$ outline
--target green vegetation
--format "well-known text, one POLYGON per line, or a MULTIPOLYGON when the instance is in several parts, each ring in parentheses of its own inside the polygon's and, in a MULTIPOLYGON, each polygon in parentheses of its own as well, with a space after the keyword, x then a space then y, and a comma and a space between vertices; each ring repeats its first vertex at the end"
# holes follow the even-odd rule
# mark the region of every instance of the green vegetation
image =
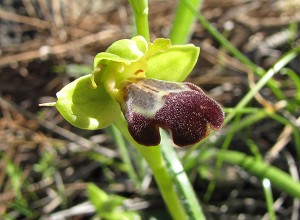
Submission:
MULTIPOLYGON (((200 0, 179 0, 174 12, 169 35, 170 41, 161 38, 158 43, 151 39, 151 21, 148 17, 149 8, 147 0, 129 0, 135 20, 132 27, 140 37, 131 38, 143 53, 139 51, 135 54, 123 53, 129 41, 117 41, 116 47, 97 55, 94 61, 93 84, 97 89, 89 90, 90 83, 89 66, 76 64, 58 65, 52 69, 57 73, 69 72, 69 77, 80 79, 71 83, 59 94, 59 98, 85 97, 78 102, 78 106, 60 100, 56 105, 60 111, 72 124, 81 128, 93 129, 104 128, 101 132, 79 131, 67 125, 67 129, 49 123, 49 116, 58 117, 53 114, 34 116, 25 113, 23 117, 39 121, 39 126, 56 131, 56 135, 64 135, 65 139, 71 140, 72 144, 58 136, 47 138, 36 131, 34 138, 42 148, 35 152, 36 157, 14 159, 14 152, 0 153, 2 171, 6 176, 0 175, 1 186, 0 211, 3 219, 34 219, 63 216, 72 218, 77 209, 79 218, 86 215, 92 219, 185 219, 201 220, 208 216, 227 212, 218 210, 215 214, 207 206, 226 206, 228 211, 232 204, 226 204, 228 198, 241 199, 232 195, 247 189, 249 185, 261 194, 262 204, 256 204, 257 216, 267 215, 269 220, 278 219, 283 215, 275 202, 280 198, 286 201, 281 207, 293 210, 287 217, 296 216, 300 209, 297 202, 300 197, 299 166, 300 152, 300 84, 299 61, 300 46, 295 43, 299 32, 297 23, 289 24, 283 28, 291 32, 287 41, 288 49, 284 48, 280 56, 270 64, 260 65, 233 44, 226 34, 203 14, 201 8, 205 2, 200 0), (226 64, 233 60, 239 68, 236 73, 248 75, 244 78, 242 95, 233 95, 229 104, 219 96, 219 102, 224 105, 225 117, 223 127, 218 131, 211 132, 210 136, 191 146, 179 148, 174 146, 169 135, 165 131, 160 131, 161 143, 154 147, 145 147, 135 141, 128 130, 127 123, 122 115, 117 102, 120 94, 116 93, 109 83, 100 84, 107 79, 111 80, 108 75, 99 77, 97 68, 109 66, 111 61, 126 62, 125 72, 128 66, 142 60, 141 69, 147 65, 151 65, 149 78, 166 79, 170 81, 183 81, 196 63, 198 49, 188 43, 200 43, 192 38, 195 25, 199 25, 218 49, 214 68, 228 70, 226 64), (183 58, 185 66, 172 76, 170 72, 158 72, 175 62, 176 52, 185 50, 192 51, 190 56, 183 58), (168 211, 152 215, 151 206, 158 198, 162 198, 157 204, 164 203, 168 211), (168 50, 169 56, 160 56, 169 64, 163 65, 156 64, 160 59, 146 60, 147 56, 153 58, 156 50, 160 53, 168 50), (73 116, 81 112, 90 116, 81 120, 73 116), (77 204, 91 208, 89 212, 79 212, 80 208, 77 204), (86 100, 89 95, 93 96, 88 107, 86 100), (98 107, 107 109, 104 113, 99 114, 98 107), (297 68, 290 64, 297 59, 297 68), (87 120, 92 117, 97 118, 93 122, 87 120), (135 203, 139 208, 127 206, 135 203), (149 41, 154 42, 147 50, 149 41), (101 118, 104 124, 97 124, 101 118), (80 92, 76 91, 75 87, 80 87, 80 92), (230 57, 230 61, 222 62, 230 57), (116 94, 116 100, 111 99, 116 94), (25 161, 30 161, 30 167, 25 161)), ((1 94, 0 106, 6 106, 20 113, 13 105, 3 99, 1 94)), ((113 82, 117 84, 125 76, 119 75, 113 82)), ((119 65, 114 63, 110 70, 118 71, 119 65)), ((2 111, 1 116, 6 119, 10 117, 6 111, 2 111)), ((210 56, 206 50, 203 54, 200 45, 200 56, 210 56)), ((246 205, 240 214, 248 215, 246 205)), ((29 141, 23 141, 22 146, 31 146, 29 141)), ((196 71, 201 71, 204 67, 196 65, 196 71)), ((256 197, 246 193, 247 196, 255 201, 256 197)), ((194 71, 188 80, 193 81, 194 71)), ((235 93, 234 87, 229 93, 235 93)), ((216 74, 214 78, 222 78, 216 74)), ((181 53, 176 59, 181 59, 181 53)))

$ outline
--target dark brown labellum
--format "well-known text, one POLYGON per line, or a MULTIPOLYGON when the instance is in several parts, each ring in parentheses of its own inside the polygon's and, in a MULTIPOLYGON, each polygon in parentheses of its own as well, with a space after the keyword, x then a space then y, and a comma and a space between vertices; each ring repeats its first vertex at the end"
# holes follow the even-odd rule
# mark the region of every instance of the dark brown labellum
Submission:
POLYGON ((123 88, 124 96, 124 103, 121 103, 121 107, 128 124, 128 129, 134 140, 143 145, 148 146, 154 146, 160 144, 160 139, 159 128, 163 128, 171 133, 174 143, 179 146, 184 146, 194 144, 198 142, 209 135, 210 129, 218 130, 222 125, 224 118, 224 114, 219 104, 209 97, 198 87, 190 83, 181 83, 169 82, 151 79, 141 79, 128 84, 123 88))

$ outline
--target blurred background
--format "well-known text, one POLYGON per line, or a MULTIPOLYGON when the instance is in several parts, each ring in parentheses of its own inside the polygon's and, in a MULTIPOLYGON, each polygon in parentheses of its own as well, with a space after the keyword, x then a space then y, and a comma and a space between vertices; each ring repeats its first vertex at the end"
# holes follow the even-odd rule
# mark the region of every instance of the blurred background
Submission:
MULTIPOLYGON (((151 175, 144 162, 132 148, 132 157, 140 174, 143 185, 142 190, 137 189, 128 175, 118 149, 111 134, 111 129, 88 131, 77 129, 68 124, 58 113, 54 107, 39 107, 40 103, 55 102, 56 98, 55 94, 65 85, 82 75, 92 72, 93 57, 98 53, 104 51, 110 44, 119 39, 131 37, 133 16, 128 2, 124 0, 0 0, 0 7, 0 216, 5 219, 90 219, 96 214, 86 190, 88 183, 92 182, 108 194, 117 194, 127 199, 126 208, 137 212, 144 219, 154 218, 161 219, 170 218, 151 175)), ((300 45, 299 31, 300 13, 300 1, 296 0, 205 0, 200 11, 227 39, 256 64, 267 69, 284 53, 300 45)), ((191 37, 191 42, 202 49, 197 65, 187 80, 201 87, 212 97, 225 107, 234 107, 249 90, 249 75, 247 67, 229 55, 227 50, 214 40, 200 24, 196 22, 191 37)), ((203 204, 204 210, 212 219, 267 219, 264 199, 259 180, 237 167, 225 165, 211 199, 203 204)), ((249 153, 244 140, 254 140, 261 152, 267 153, 276 143, 285 126, 273 120, 265 119, 237 135, 232 142, 233 149, 249 153)), ((149 0, 149 21, 152 40, 169 35, 176 4, 176 0, 149 0)), ((197 194, 202 201, 215 164, 211 163, 204 169, 190 175, 197 194)), ((298 171, 299 163, 296 158, 290 134, 283 141, 284 155, 275 161, 276 165, 285 170, 290 168, 286 161, 292 161, 298 171)), ((279 219, 286 219, 299 210, 293 206, 293 200, 283 193, 275 192, 279 215, 279 219)), ((297 95, 297 91, 292 80, 284 75, 279 75, 278 79, 282 84, 281 88, 287 98, 291 99, 297 95)), ((254 106, 263 106, 266 101, 272 102, 274 98, 268 88, 259 91, 262 97, 254 102, 254 106)), ((300 77, 300 60, 298 56, 288 66, 300 77)), ((292 120, 300 115, 299 107, 294 115, 288 115, 292 120)))

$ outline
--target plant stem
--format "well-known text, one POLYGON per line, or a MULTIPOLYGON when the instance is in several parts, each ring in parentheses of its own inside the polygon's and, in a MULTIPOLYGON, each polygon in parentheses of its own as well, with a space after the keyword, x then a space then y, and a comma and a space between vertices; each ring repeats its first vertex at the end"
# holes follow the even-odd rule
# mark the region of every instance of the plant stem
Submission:
POLYGON ((130 155, 123 136, 119 130, 114 126, 112 126, 112 132, 113 136, 117 143, 121 158, 126 166, 126 168, 128 175, 138 189, 140 189, 141 185, 141 183, 135 171, 129 155, 130 155))
MULTIPOLYGON (((128 131, 124 118, 120 115, 118 119, 115 124, 116 126, 126 138, 130 143, 136 147, 147 162, 149 166, 152 171, 157 184, 160 190, 162 196, 174 220, 175 219, 182 220, 187 219, 185 211, 181 203, 173 184, 172 177, 168 171, 159 146, 153 147, 148 147, 142 146, 135 142, 132 138, 128 131)), ((148 22, 148 0, 129 0, 134 12, 137 30, 137 34, 142 36, 148 41, 150 41, 149 27, 148 22)))
POLYGON ((276 217, 273 205, 274 203, 274 201, 271 187, 271 183, 269 179, 265 178, 263 178, 262 182, 265 198, 267 206, 269 217, 270 220, 275 220, 276 218, 276 217))
MULTIPOLYGON (((189 41, 190 39, 191 32, 193 28, 192 27, 195 21, 195 15, 184 2, 183 0, 180 0, 178 4, 175 16, 172 23, 172 28, 170 33, 170 37, 172 44, 183 44, 189 41)), ((190 3, 193 8, 197 9, 201 6, 202 0, 190 0, 190 3)))
MULTIPOLYGON (((150 147, 143 146, 135 142, 129 133, 126 122, 123 116, 121 114, 115 123, 116 126, 130 143, 136 147, 147 162, 153 173, 153 175, 160 190, 162 196, 174 220, 183 220, 188 219, 201 220, 205 219, 200 206, 190 183, 176 154, 169 144, 165 144, 163 149, 168 148, 168 152, 162 150, 161 145, 150 147), (181 168, 179 173, 177 167, 181 168), (167 154, 171 152, 171 156, 167 154), (173 166, 174 162, 177 166, 173 166)), ((148 0, 129 0, 135 15, 136 26, 138 35, 142 35, 147 41, 150 41, 149 27, 148 22, 148 0)), ((199 0, 192 0, 198 3, 199 0)), ((162 137, 163 141, 167 137, 162 137)))
POLYGON ((168 170, 162 154, 160 146, 148 147, 143 146, 135 142, 129 133, 124 118, 120 115, 117 121, 116 119, 115 125, 121 132, 130 143, 136 147, 147 162, 149 166, 153 173, 153 175, 159 188, 163 198, 173 218, 174 219, 183 220, 188 218, 178 196, 171 176, 168 170))
POLYGON ((148 0, 129 0, 129 4, 130 3, 134 13, 135 19, 136 24, 137 34, 142 36, 148 41, 150 41, 149 27, 148 22, 148 0))
POLYGON ((161 131, 161 139, 162 137, 161 145, 161 149, 164 159, 169 171, 173 177, 173 181, 180 196, 183 205, 185 210, 189 217, 189 219, 200 220, 204 220, 205 218, 202 210, 189 179, 175 151, 169 138, 164 131, 161 131))

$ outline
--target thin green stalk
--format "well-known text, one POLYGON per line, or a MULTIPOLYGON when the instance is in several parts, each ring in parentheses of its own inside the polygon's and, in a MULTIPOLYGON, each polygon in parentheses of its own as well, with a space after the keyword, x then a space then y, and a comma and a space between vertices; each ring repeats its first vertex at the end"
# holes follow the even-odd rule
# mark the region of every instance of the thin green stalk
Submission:
POLYGON ((135 22, 137 31, 137 34, 142 36, 148 41, 150 41, 150 37, 148 19, 148 9, 149 11, 148 4, 148 0, 129 0, 129 4, 130 3, 134 13, 135 18, 135 22))
POLYGON ((192 9, 192 5, 186 0, 184 0, 187 5, 189 6, 190 10, 194 11, 199 21, 208 32, 224 47, 229 51, 237 58, 243 63, 247 65, 253 72, 260 72, 257 74, 262 75, 263 73, 263 69, 259 69, 257 65, 255 64, 241 52, 226 39, 210 22, 200 13, 193 8, 192 9))
MULTIPOLYGON (((262 89, 272 78, 276 73, 277 73, 292 60, 297 56, 300 51, 300 47, 298 48, 290 51, 285 54, 276 62, 272 68, 267 71, 265 75, 261 78, 255 86, 255 87, 251 89, 237 105, 236 108, 237 110, 241 108, 245 107, 258 91, 262 89)), ((224 124, 227 124, 235 115, 235 113, 231 113, 229 114, 228 114, 225 120, 224 124)))
MULTIPOLYGON (((192 27, 196 19, 195 14, 191 12, 191 11, 186 5, 183 0, 180 0, 177 6, 177 8, 175 16, 172 23, 172 27, 170 33, 170 37, 172 44, 182 44, 187 43, 190 39, 191 32, 193 29, 192 27)), ((190 0, 190 3, 193 8, 197 9, 201 6, 202 0, 190 0)))
MULTIPOLYGON (((185 199, 184 195, 180 194, 175 188, 172 174, 176 171, 169 173, 173 169, 168 170, 166 163, 161 150, 161 146, 152 147, 148 147, 142 146, 136 143, 132 138, 128 131, 124 118, 121 115, 116 121, 115 125, 132 145, 136 147, 147 162, 152 171, 161 193, 164 200, 173 218, 174 219, 183 220, 189 218, 188 214, 182 205, 181 196, 185 199)), ((129 0, 134 12, 135 16, 137 30, 137 34, 142 36, 148 41, 150 41, 150 38, 148 22, 148 0, 129 0)), ((186 202, 190 202, 189 199, 191 198, 186 198, 186 202)), ((204 219, 197 217, 192 219, 204 219)), ((177 158, 177 163, 181 164, 180 162, 177 158)), ((173 159, 176 161, 177 156, 173 159)), ((192 191, 192 188, 188 189, 192 191)), ((195 201, 190 201, 193 203, 195 201)))
MULTIPOLYGON (((263 76, 265 74, 265 70, 260 67, 259 67, 241 52, 224 37, 203 15, 196 10, 195 9, 188 0, 183 0, 184 2, 189 8, 197 17, 199 21, 208 32, 224 47, 234 56, 243 63, 247 65, 251 70, 252 71, 259 76, 263 76)), ((284 98, 284 96, 281 90, 279 89, 274 80, 270 79, 268 82, 268 84, 274 93, 278 98, 284 98)))
POLYGON ((238 108, 240 109, 232 108, 223 108, 223 109, 225 113, 226 114, 233 113, 237 114, 238 113, 246 114, 257 113, 258 111, 262 111, 262 109, 261 108, 253 107, 246 107, 242 108, 238 108))
POLYGON ((259 150, 259 148, 256 144, 252 139, 248 138, 246 141, 246 143, 249 149, 256 159, 261 160, 263 160, 263 158, 259 150))
POLYGON ((258 67, 249 59, 235 47, 220 33, 219 32, 214 26, 210 24, 210 23, 202 14, 198 12, 188 0, 183 0, 185 4, 189 7, 190 11, 193 12, 203 26, 216 40, 220 42, 220 44, 224 46, 226 48, 236 57, 240 59, 240 61, 244 63, 254 71, 256 71, 258 67))
MULTIPOLYGON (((265 201, 266 201, 269 218, 271 220, 275 220, 274 201, 272 192, 271 183, 269 179, 267 178, 263 178, 261 182, 262 182, 262 185, 265 197, 265 201)), ((246 142, 250 150, 254 156, 256 160, 262 161, 263 163, 263 158, 260 152, 259 153, 259 148, 256 144, 252 139, 247 139, 246 142)))
POLYGON ((163 157, 161 151, 161 146, 147 147, 140 145, 134 141, 128 131, 124 118, 121 115, 116 121, 115 125, 121 132, 129 142, 137 148, 143 157, 144 157, 153 173, 153 175, 160 190, 162 196, 174 220, 175 219, 182 220, 187 219, 187 215, 182 205, 178 194, 174 186, 173 180, 170 174, 163 157))
POLYGON ((295 84, 296 90, 295 99, 296 99, 300 100, 300 79, 299 74, 298 74, 293 70, 289 68, 283 68, 282 71, 282 73, 288 75, 293 83, 295 84))
POLYGON ((140 189, 141 183, 136 173, 133 165, 129 155, 131 155, 130 154, 127 147, 123 137, 120 131, 114 126, 112 126, 112 132, 114 137, 114 141, 115 139, 117 144, 120 152, 121 157, 123 161, 126 166, 127 173, 131 180, 132 180, 136 187, 140 189))
POLYGON ((300 198, 300 182, 294 179, 287 173, 278 168, 268 164, 262 160, 245 154, 240 152, 229 150, 218 150, 214 148, 206 150, 206 158, 215 158, 219 156, 225 161, 234 165, 237 165, 241 167, 246 171, 259 178, 264 179, 264 178, 269 179, 274 188, 286 193, 295 198, 300 198))
POLYGON ((265 197, 266 201, 267 207, 269 218, 271 220, 275 220, 276 218, 275 212, 274 209, 274 201, 271 187, 271 183, 269 179, 265 178, 263 178, 262 183, 265 197))
POLYGON ((299 130, 291 121, 284 117, 274 113, 270 113, 269 116, 270 117, 281 123, 286 126, 287 125, 289 125, 291 127, 293 134, 296 147, 297 157, 300 158, 300 134, 299 130))
MULTIPOLYGON (((204 201, 208 201, 210 199, 213 192, 216 186, 216 179, 219 175, 222 167, 223 161, 221 157, 219 155, 217 158, 213 176, 215 177, 214 180, 209 183, 206 193, 204 197, 204 201)), ((234 137, 235 133, 234 131, 239 127, 239 123, 241 116, 240 114, 238 117, 236 117, 234 122, 230 130, 226 136, 226 137, 221 148, 223 150, 227 150, 231 142, 233 137, 234 137)))
MULTIPOLYGON (((199 143, 188 149, 182 160, 184 161, 189 159, 192 155, 195 150, 201 147, 201 151, 203 151, 208 148, 216 144, 224 139, 224 137, 227 137, 229 133, 234 133, 239 131, 246 127, 247 127, 260 120, 268 116, 268 114, 264 109, 246 108, 242 108, 235 110, 236 109, 231 109, 227 112, 231 112, 235 114, 240 113, 254 113, 250 115, 246 117, 245 117, 239 121, 238 126, 232 126, 228 129, 226 129, 216 141, 210 142, 204 144, 202 140, 200 143, 199 143)), ((212 136, 214 133, 214 131, 211 131, 212 136)), ((185 162, 182 163, 185 164, 185 162)))
POLYGON ((161 146, 162 153, 170 173, 173 177, 174 182, 177 190, 180 197, 187 213, 190 219, 201 220, 205 219, 205 217, 202 210, 188 177, 185 172, 181 162, 180 162, 169 138, 164 131, 161 131, 161 135, 162 139, 161 146))
POLYGON ((238 165, 242 167, 247 171, 260 178, 265 178, 269 179, 274 187, 284 192, 285 192, 294 197, 300 198, 300 182, 293 179, 290 175, 276 167, 269 165, 263 161, 257 159, 251 156, 247 156, 246 154, 234 151, 226 150, 228 151, 216 151, 211 153, 216 153, 220 155, 224 161, 226 161, 235 165, 238 165))

